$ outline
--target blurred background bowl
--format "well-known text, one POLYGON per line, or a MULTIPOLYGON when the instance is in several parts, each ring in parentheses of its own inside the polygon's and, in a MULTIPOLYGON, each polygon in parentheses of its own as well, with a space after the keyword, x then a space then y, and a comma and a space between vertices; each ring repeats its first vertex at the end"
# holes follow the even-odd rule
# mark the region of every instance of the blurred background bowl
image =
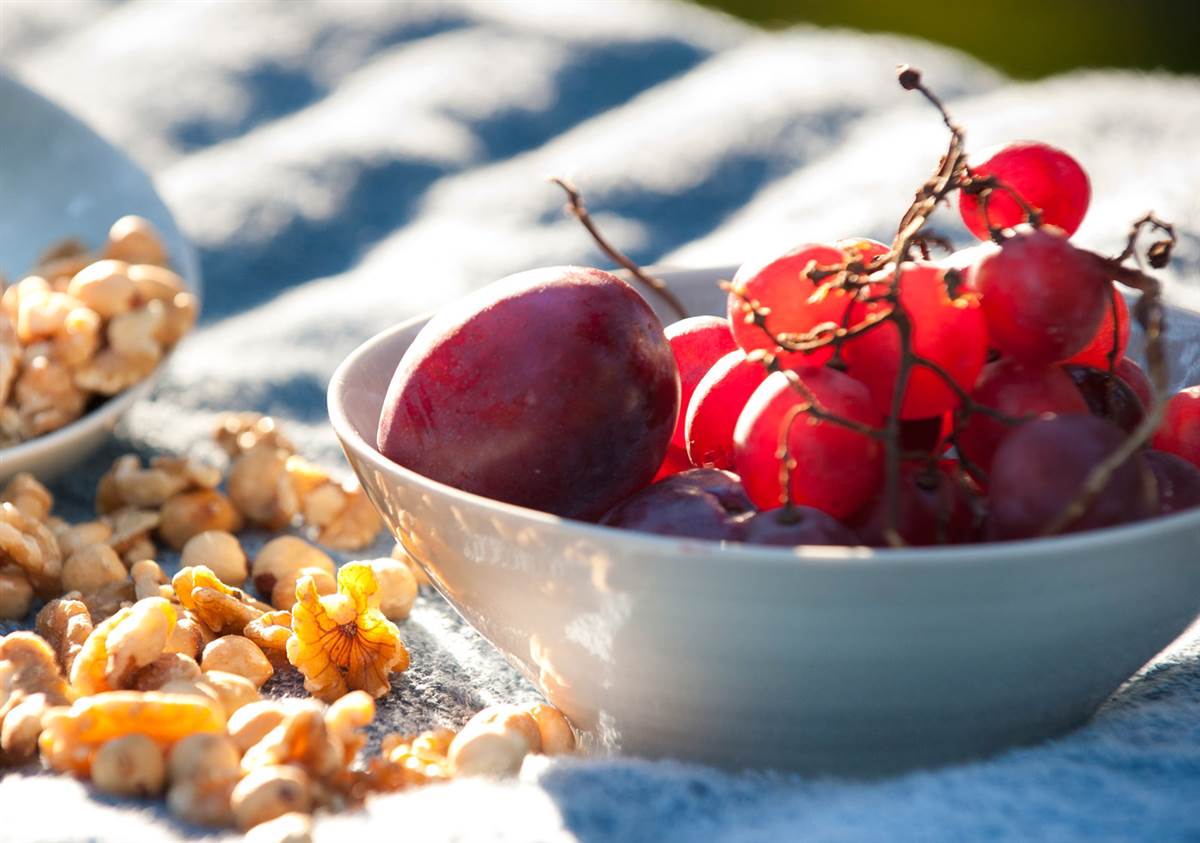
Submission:
MULTIPOLYGON (((48 246, 63 238, 76 237, 93 250, 103 245, 112 224, 127 213, 141 215, 155 225, 165 241, 173 268, 200 299, 201 295, 200 271, 196 254, 183 236, 146 173, 82 122, 8 75, 0 73, 0 196, 5 204, 0 219, 0 270, 11 283, 20 279, 48 246)), ((149 378, 96 406, 78 420, 50 433, 12 447, 0 447, 0 482, 18 472, 27 470, 44 479, 69 469, 104 442, 124 411, 150 393, 169 356, 169 352, 149 378)))
MULTIPOLYGON (((1182 633, 1200 613, 1200 510, 1111 529, 1032 541, 901 550, 817 547, 788 550, 658 537, 567 520, 464 493, 406 470, 379 454, 374 445, 382 400, 397 363, 423 324, 424 317, 383 332, 352 353, 335 372, 329 390, 330 418, 352 465, 394 534, 450 603, 573 720, 592 749, 702 761, 735 768, 754 766, 822 773, 873 775, 964 760, 1052 736, 1081 724, 1125 680, 1182 633)), ((735 271, 727 268, 660 273, 695 313, 723 313, 724 297, 715 284, 735 271)), ((1200 315, 1174 310, 1169 354, 1177 362, 1200 327, 1200 315)), ((1175 380, 1200 375, 1176 365, 1175 380)))

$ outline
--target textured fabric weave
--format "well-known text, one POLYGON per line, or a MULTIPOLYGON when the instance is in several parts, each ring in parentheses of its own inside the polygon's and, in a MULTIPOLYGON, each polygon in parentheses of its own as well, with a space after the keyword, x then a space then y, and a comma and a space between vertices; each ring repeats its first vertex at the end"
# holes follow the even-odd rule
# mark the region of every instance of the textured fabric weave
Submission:
MULTIPOLYGON (((342 356, 374 332, 516 270, 547 264, 603 262, 544 176, 561 173, 578 181, 603 228, 639 261, 690 266, 732 264, 768 248, 855 235, 890 239, 897 218, 946 143, 937 115, 894 83, 894 64, 911 61, 950 103, 976 149, 1016 137, 1041 138, 1073 150, 1092 176, 1094 203, 1076 239, 1101 251, 1118 249, 1130 220, 1151 206, 1183 232, 1169 291, 1173 300, 1200 306, 1200 82, 1159 74, 1090 72, 1019 85, 959 54, 909 39, 799 28, 769 35, 700 9, 664 2, 253 2, 1 0, 0 60, 9 71, 78 114, 147 169, 202 256, 206 298, 200 330, 179 349, 155 397, 130 413, 115 443, 54 488, 67 515, 83 516, 100 470, 120 451, 184 451, 205 436, 217 411, 254 408, 284 418, 305 454, 345 471, 325 415, 324 386, 342 356)), ((530 763, 515 783, 472 781, 374 800, 365 811, 318 822, 320 840, 873 841, 882 839, 1019 841, 1200 840, 1200 638, 1193 632, 1117 695, 1088 726, 1062 739, 973 764, 865 784, 748 773, 736 775, 675 763, 603 758, 530 763)), ((534 692, 435 595, 425 594, 403 630, 414 660, 382 704, 380 731, 459 723, 487 702, 532 698, 534 692)), ((160 841, 206 834, 171 821, 158 807, 101 798, 71 779, 21 773, 0 781, 0 841, 160 841)), ((937 226, 963 245, 970 239, 952 213, 937 226)))

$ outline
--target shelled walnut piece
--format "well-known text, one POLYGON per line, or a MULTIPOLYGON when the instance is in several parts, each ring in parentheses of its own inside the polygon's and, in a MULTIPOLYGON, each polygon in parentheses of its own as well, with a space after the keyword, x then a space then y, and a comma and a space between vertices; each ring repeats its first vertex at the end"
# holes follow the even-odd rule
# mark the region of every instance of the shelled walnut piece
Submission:
POLYGON ((12 503, 0 501, 0 569, 15 567, 21 571, 35 592, 44 597, 57 596, 61 591, 62 558, 56 539, 47 526, 37 519, 25 515, 12 503))
POLYGON ((140 600, 149 597, 161 597, 174 601, 176 597, 167 577, 160 566, 152 559, 146 558, 136 562, 129 568, 129 575, 133 582, 136 600, 140 600))
POLYGON ((309 575, 314 577, 318 593, 327 594, 336 590, 336 582, 333 577, 336 567, 332 558, 323 551, 298 537, 284 535, 271 540, 263 546, 255 557, 251 570, 251 579, 256 590, 279 609, 290 609, 295 602, 296 583, 302 575, 309 575))
POLYGON ((233 459, 228 481, 229 494, 234 503, 249 522, 271 529, 279 529, 291 523, 298 517, 302 524, 314 531, 318 542, 334 549, 351 550, 369 546, 382 528, 382 521, 357 482, 339 484, 321 468, 297 455, 291 441, 272 418, 249 413, 222 415, 214 431, 214 439, 233 459))
POLYGON ((45 641, 34 633, 19 631, 0 638, 0 765, 7 763, 22 763, 30 758, 40 732, 42 718, 48 708, 68 703, 70 691, 62 676, 53 650, 45 641))
POLYGON ((73 691, 81 696, 130 687, 137 672, 152 663, 164 653, 177 619, 177 611, 168 601, 160 597, 150 597, 121 610, 95 627, 82 646, 71 667, 70 680, 73 691))
POLYGON ((153 739, 141 734, 133 733, 109 740, 101 745, 93 758, 91 776, 93 784, 100 790, 114 795, 138 798, 156 796, 162 792, 165 782, 165 767, 162 749, 153 739))
POLYGON ((305 676, 305 689, 320 699, 331 701, 352 690, 364 690, 377 698, 390 688, 389 674, 407 669, 410 658, 396 626, 381 613, 378 579, 367 563, 353 562, 341 567, 337 577, 338 593, 320 596, 311 577, 301 578, 296 589, 296 603, 292 610, 292 634, 287 643, 287 659, 305 676))
POLYGON ((131 734, 142 734, 162 745, 170 745, 189 735, 202 732, 222 733, 225 728, 225 718, 217 703, 197 696, 159 692, 111 691, 83 697, 68 708, 52 709, 43 718, 39 747, 43 759, 54 770, 90 777, 95 752, 107 741, 131 734))
POLYGON ((114 223, 101 256, 91 255, 76 241, 64 241, 51 247, 24 278, 6 286, 0 280, 0 449, 61 428, 82 415, 95 399, 115 395, 148 377, 168 350, 193 326, 198 308, 197 300, 179 276, 168 268, 165 247, 151 223, 139 217, 125 217, 114 223))
POLYGON ((214 635, 240 634, 249 623, 272 609, 241 590, 224 583, 205 565, 182 568, 171 581, 178 602, 214 635))
POLYGON ((290 454, 296 451, 294 444, 280 429, 276 421, 271 417, 252 412, 231 413, 220 415, 213 430, 213 440, 232 458, 261 445, 283 450, 290 454))
POLYGON ((224 711, 227 718, 234 716, 241 708, 262 700, 259 689, 251 679, 243 675, 212 669, 204 671, 203 679, 215 692, 218 700, 224 711))
POLYGON ((221 530, 208 530, 194 536, 185 543, 181 553, 181 565, 186 566, 204 565, 214 572, 223 582, 233 586, 241 586, 248 577, 247 558, 239 540, 231 533, 221 530))
POLYGON ((59 598, 50 601, 38 612, 35 624, 35 632, 48 642, 64 675, 69 675, 73 664, 87 639, 93 631, 93 622, 86 605, 80 600, 59 598))
POLYGON ((157 511, 124 507, 115 511, 105 514, 100 522, 109 529, 109 536, 106 543, 116 551, 127 565, 145 558, 155 558, 157 551, 151 533, 160 525, 161 517, 157 511))
POLYGON ((263 442, 242 452, 233 460, 228 477, 228 490, 232 502, 249 522, 271 530, 281 530, 292 522, 300 507, 300 500, 286 469, 290 452, 263 442))
POLYGON ((380 609, 389 620, 398 621, 406 619, 410 614, 418 593, 418 583, 410 568, 405 563, 391 558, 372 559, 369 563, 379 581, 380 609))
POLYGON ((188 458, 159 456, 152 458, 146 467, 137 455, 127 454, 117 458, 109 469, 101 478, 97 486, 96 499, 97 510, 103 514, 126 508, 147 510, 161 508, 173 497, 184 492, 205 489, 215 489, 221 481, 220 470, 188 458))
POLYGON ((261 687, 274 673, 274 669, 261 649, 251 639, 238 635, 225 635, 207 644, 202 654, 201 667, 205 672, 218 671, 235 674, 251 681, 256 688, 261 687))
POLYGON ((289 666, 286 649, 288 640, 292 632, 292 619, 291 612, 286 610, 278 610, 264 613, 247 624, 243 631, 244 636, 258 646, 275 668, 289 666))
POLYGON ((23 472, 12 477, 0 492, 0 502, 6 502, 11 504, 26 517, 44 522, 49 518, 54 502, 53 496, 47 488, 31 474, 23 472))
POLYGON ((318 542, 327 546, 347 550, 363 547, 370 543, 383 526, 358 483, 339 484, 323 469, 300 456, 272 419, 243 414, 221 422, 216 435, 218 442, 235 457, 231 478, 241 473, 252 479, 247 490, 260 513, 247 515, 254 520, 290 518, 297 513, 302 523, 315 530, 318 542))

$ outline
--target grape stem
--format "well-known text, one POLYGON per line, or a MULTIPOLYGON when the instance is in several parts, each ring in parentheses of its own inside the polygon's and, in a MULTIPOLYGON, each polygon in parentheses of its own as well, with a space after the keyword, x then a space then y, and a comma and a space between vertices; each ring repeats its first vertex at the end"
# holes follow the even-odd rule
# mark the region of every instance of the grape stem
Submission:
POLYGON ((965 416, 969 414, 960 409, 955 411, 955 422, 948 437, 951 446, 955 448, 959 463, 968 476, 975 478, 979 482, 986 485, 989 478, 988 474, 984 469, 973 462, 964 454, 958 441, 958 430, 960 422, 959 415, 965 416))
POLYGON ((610 243, 599 230, 589 213, 581 193, 572 183, 563 178, 555 176, 548 180, 563 189, 567 196, 566 211, 577 218, 591 236, 598 247, 615 263, 627 270, 633 278, 662 298, 680 319, 687 318, 688 312, 682 303, 664 281, 647 273, 631 259, 610 243))
POLYGON ((886 439, 886 431, 839 416, 823 408, 812 391, 808 388, 794 371, 780 369, 774 358, 766 362, 770 355, 765 355, 764 361, 770 371, 783 371, 792 387, 804 397, 804 402, 795 408, 795 413, 806 413, 818 421, 824 421, 850 430, 872 439, 886 439))
POLYGON ((786 518, 794 514, 795 505, 790 482, 790 474, 795 469, 796 461, 790 452, 790 436, 794 423, 804 410, 804 405, 797 405, 789 410, 784 422, 781 426, 780 442, 777 455, 780 460, 780 476, 781 492, 780 496, 786 518))
POLYGON ((1136 247, 1138 239, 1145 228, 1151 227, 1165 234, 1165 239, 1155 243, 1147 251, 1147 257, 1153 268, 1162 268, 1169 260, 1171 251, 1176 243, 1174 226, 1157 218, 1152 211, 1132 223, 1125 248, 1120 254, 1111 258, 1115 263, 1122 264, 1131 257, 1138 258, 1136 247))
POLYGON ((959 186, 963 193, 978 194, 980 199, 980 212, 991 237, 996 244, 1001 244, 1011 235, 991 221, 989 211, 991 196, 995 190, 1003 191, 1020 206, 1026 223, 1037 229, 1041 224, 1041 211, 1030 204, 1010 186, 993 175, 979 177, 968 174, 968 179, 959 186))
MULTIPOLYGON (((771 311, 748 297, 743 289, 727 281, 721 281, 720 287, 741 299, 746 311, 746 322, 759 328, 775 346, 784 351, 806 353, 832 346, 836 349, 845 341, 874 329, 885 322, 884 318, 868 319, 851 326, 829 322, 820 323, 805 333, 774 333, 765 323, 771 311)), ((886 296, 875 299, 860 299, 864 302, 886 301, 886 296)), ((851 308, 847 307, 847 319, 851 308)))
POLYGON ((1031 420, 1034 416, 1017 417, 1006 414, 999 410, 982 404, 974 400, 970 395, 942 366, 934 361, 912 353, 912 360, 913 365, 929 369, 943 381, 956 395, 960 402, 960 406, 966 414, 978 413, 994 419, 1006 425, 1012 426, 1031 420))

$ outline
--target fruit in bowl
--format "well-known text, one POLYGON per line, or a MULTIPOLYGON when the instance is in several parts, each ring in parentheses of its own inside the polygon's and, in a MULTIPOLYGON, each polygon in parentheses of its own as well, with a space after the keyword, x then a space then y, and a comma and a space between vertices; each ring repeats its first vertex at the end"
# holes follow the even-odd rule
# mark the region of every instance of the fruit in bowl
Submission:
MULTIPOLYGON (((1178 508, 1194 479, 1172 479, 1169 505, 1145 456, 1150 441, 1199 467, 1193 394, 1185 390, 1166 405, 1158 282, 1129 263, 1145 230, 1165 235, 1146 254, 1159 267, 1169 258, 1175 232, 1152 215, 1137 221, 1124 254, 1110 259, 1078 247, 1068 237, 1085 215, 1091 191, 1083 168, 1067 153, 1039 142, 1003 146, 975 169, 968 165, 960 131, 955 128, 938 176, 919 191, 891 246, 863 238, 801 245, 745 263, 727 284, 726 317, 689 316, 663 327, 631 286, 601 270, 564 267, 521 273, 483 288, 431 319, 401 360, 384 401, 376 443, 386 457, 429 478, 506 503, 623 528, 722 541, 802 541, 901 546, 1033 537, 1121 524, 1178 508), (933 262, 924 226, 929 213, 957 191, 964 223, 991 244, 933 262), (1143 294, 1135 315, 1148 336, 1153 383, 1126 356, 1131 314, 1113 279, 1143 294), (753 520, 778 508, 780 517, 753 520)), ((589 230, 606 246, 573 189, 561 181, 589 230)))
MULTIPOLYGON (((752 766, 873 774, 966 758, 1062 732, 1084 720, 1106 696, 1194 620, 1200 607, 1200 571, 1195 567, 1200 511, 1188 509, 1200 469, 1188 462, 1191 406, 1186 397, 1166 416, 1169 368, 1177 384, 1200 373, 1179 369, 1200 319, 1172 309, 1166 334, 1156 281, 1129 261, 1150 231, 1161 235, 1145 254, 1152 267, 1168 259, 1174 232, 1152 216, 1137 222, 1125 254, 1107 259, 1077 247, 1041 210, 1037 179, 1020 194, 996 176, 969 168, 960 130, 953 128, 950 146, 886 246, 857 238, 820 247, 820 259, 797 260, 812 244, 734 268, 665 273, 662 278, 695 313, 726 314, 733 352, 716 343, 670 342, 690 331, 660 324, 677 369, 704 369, 682 413, 684 461, 667 423, 662 465, 605 514, 565 517, 444 483, 388 456, 381 420, 395 419, 403 372, 446 337, 438 320, 402 325, 371 340, 343 363, 330 385, 330 417, 352 464, 398 540, 453 605, 572 718, 592 747, 752 766), (974 198, 991 245, 935 261, 925 223, 955 191, 974 198), (1021 215, 1014 228, 988 215, 992 194, 1011 197, 1021 215), (1125 318, 1113 293, 1115 281, 1142 294, 1125 318), (1146 373, 1124 356, 1126 344, 1145 349, 1146 373), (792 274, 793 284, 749 281, 777 271, 792 274), (1070 296, 1028 285, 1059 283, 1060 271, 1070 296)), ((563 359, 549 359, 542 383, 574 384, 563 359)), ((919 79, 902 73, 904 86, 923 89, 919 79)), ((645 416, 621 422, 644 432, 645 416)), ((538 460, 573 458, 555 451, 538 460)), ((487 319, 486 308, 463 319, 487 319)))

